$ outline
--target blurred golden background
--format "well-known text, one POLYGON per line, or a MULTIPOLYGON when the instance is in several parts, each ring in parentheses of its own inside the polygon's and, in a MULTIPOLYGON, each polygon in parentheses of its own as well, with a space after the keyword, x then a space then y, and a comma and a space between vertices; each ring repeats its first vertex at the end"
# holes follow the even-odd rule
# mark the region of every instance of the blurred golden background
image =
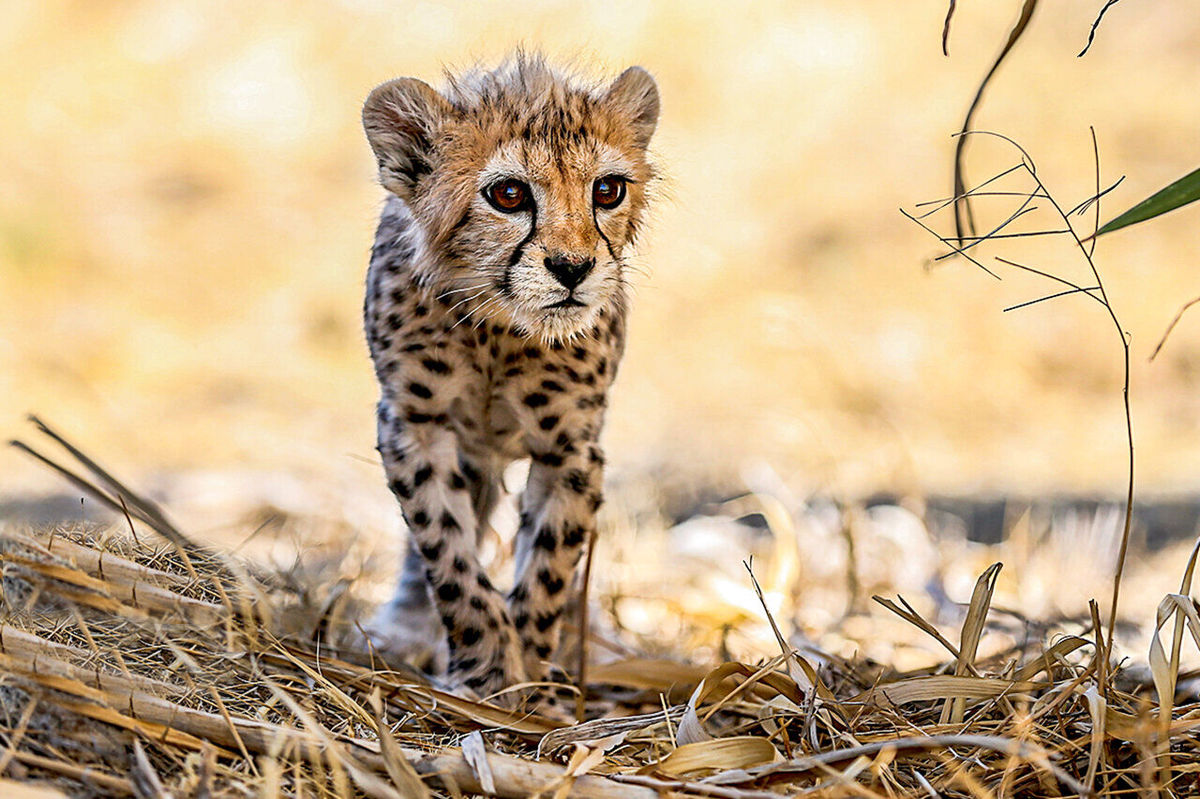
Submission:
MULTIPOLYGON (((360 104, 374 84, 401 74, 437 82, 442 67, 494 62, 519 44, 607 75, 638 62, 658 79, 664 107, 654 147, 669 179, 641 254, 631 338, 608 418, 610 478, 618 511, 655 486, 735 489, 766 475, 799 495, 861 496, 878 491, 963 494, 1087 492, 1120 497, 1126 469, 1119 344, 1101 308, 1076 296, 1006 314, 1001 309, 1052 291, 1044 282, 1007 271, 999 282, 961 261, 925 268, 940 247, 897 209, 950 194, 953 140, 969 99, 1016 17, 1018 2, 960 3, 946 59, 939 51, 945 1, 572 3, 298 2, 10 2, 0 14, 0 433, 22 434, 24 412, 36 411, 131 479, 167 492, 178 515, 209 532, 233 523, 225 502, 266 494, 318 509, 360 531, 397 525, 373 451, 375 384, 359 329, 362 282, 381 194, 359 123, 360 104)), ((1070 206, 1094 191, 1089 124, 1096 127, 1106 183, 1129 176, 1104 202, 1106 219, 1193 168, 1200 138, 1200 14, 1187 4, 1120 4, 1111 8, 1089 54, 1077 59, 1101 0, 1044 3, 985 99, 976 126, 1012 135, 1033 153, 1045 181, 1070 206)), ((1192 207, 1101 239, 1097 257, 1114 304, 1132 338, 1134 407, 1141 491, 1193 493, 1200 485, 1200 321, 1186 317, 1160 358, 1146 360, 1176 308, 1199 292, 1200 211, 1192 207)), ((12 498, 61 486, 17 453, 5 450, 0 495, 12 498)), ((969 172, 977 180, 1014 161, 1011 151, 975 143, 969 172)), ((1006 256, 1031 258, 1019 242, 1006 256)))

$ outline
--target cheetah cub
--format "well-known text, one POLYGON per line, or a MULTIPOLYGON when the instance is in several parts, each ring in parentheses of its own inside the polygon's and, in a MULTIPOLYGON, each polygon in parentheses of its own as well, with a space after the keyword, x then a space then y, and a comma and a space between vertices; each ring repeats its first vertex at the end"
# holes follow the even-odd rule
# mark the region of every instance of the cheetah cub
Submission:
POLYGON ((390 489, 398 499, 411 535, 396 596, 367 627, 374 645, 400 651, 439 624, 449 645, 449 677, 481 694, 546 675, 577 561, 602 502, 603 453, 598 443, 608 391, 623 350, 626 310, 625 256, 646 215, 646 187, 654 175, 646 151, 660 112, 656 83, 645 70, 633 66, 603 88, 582 85, 533 56, 520 55, 491 71, 475 71, 451 78, 441 93, 416 78, 399 78, 375 88, 365 103, 362 121, 388 196, 376 234, 366 283, 365 329, 381 392, 377 413, 378 445, 390 489), (520 498, 514 585, 505 598, 498 592, 476 558, 477 538, 498 497, 499 476, 507 463, 531 458, 528 483, 520 498))

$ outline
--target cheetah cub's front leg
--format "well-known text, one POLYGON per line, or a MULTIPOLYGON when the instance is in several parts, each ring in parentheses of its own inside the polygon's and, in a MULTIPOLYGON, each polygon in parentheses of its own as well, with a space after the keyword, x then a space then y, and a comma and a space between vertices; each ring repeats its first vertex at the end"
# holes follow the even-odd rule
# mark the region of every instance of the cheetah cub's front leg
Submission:
MULTIPOLYGON (((555 70, 538 57, 519 54, 492 71, 474 71, 451 77, 443 93, 416 79, 398 79, 375 88, 364 106, 363 121, 383 185, 391 194, 382 212, 367 280, 365 328, 382 394, 378 415, 379 449, 390 486, 400 502, 411 540, 400 590, 390 609, 396 629, 420 630, 432 603, 449 647, 451 676, 482 694, 546 674, 582 545, 593 529, 601 497, 603 459, 598 443, 608 389, 623 351, 626 307, 625 260, 645 217, 648 187, 656 177, 646 151, 659 115, 658 91, 648 72, 633 66, 608 84, 586 85, 555 70), (486 521, 491 476, 521 457, 533 459, 516 544, 516 577, 507 599, 494 589, 475 556, 478 531, 486 521)), ((379 630, 369 633, 376 645, 408 639, 379 630)))
MULTIPOLYGON (((398 498, 412 538, 410 543, 424 560, 424 577, 449 642, 449 676, 476 690, 493 690, 524 678, 524 668, 505 604, 475 557, 476 533, 479 523, 463 471, 456 435, 433 423, 405 424, 395 405, 384 400, 378 409, 379 447, 390 488, 398 498)), ((415 602, 407 606, 420 613, 420 604, 415 602)), ((413 589, 402 582, 401 595, 413 589)))

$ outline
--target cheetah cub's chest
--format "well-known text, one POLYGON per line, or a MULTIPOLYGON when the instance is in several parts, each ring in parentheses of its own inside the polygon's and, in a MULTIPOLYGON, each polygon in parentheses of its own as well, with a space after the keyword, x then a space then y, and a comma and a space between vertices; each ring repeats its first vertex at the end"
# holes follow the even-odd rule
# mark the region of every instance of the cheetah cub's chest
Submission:
POLYGON ((450 677, 478 691, 545 676, 576 562, 602 501, 603 456, 599 441, 607 395, 623 349, 626 307, 626 257, 644 218, 647 186, 654 175, 645 151, 658 117, 658 90, 646 71, 632 67, 607 86, 586 86, 565 77, 537 58, 519 56, 496 69, 453 77, 444 93, 414 79, 399 79, 376 88, 364 107, 364 123, 384 187, 392 193, 381 216, 367 280, 364 324, 381 391, 377 417, 379 453, 409 529, 410 541, 396 598, 368 628, 375 645, 404 650, 417 631, 440 627, 448 645, 450 677), (496 476, 508 460, 531 458, 529 481, 521 496, 515 584, 503 597, 475 558, 476 538, 496 499, 496 476))

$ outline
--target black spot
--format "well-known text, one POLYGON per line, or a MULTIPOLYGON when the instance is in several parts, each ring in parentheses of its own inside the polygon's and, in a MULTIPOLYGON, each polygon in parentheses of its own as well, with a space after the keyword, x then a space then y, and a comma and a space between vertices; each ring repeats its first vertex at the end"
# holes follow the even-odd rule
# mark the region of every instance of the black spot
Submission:
POLYGON ((573 448, 567 449, 571 443, 571 436, 565 431, 558 433, 558 435, 555 442, 557 446, 564 449, 564 451, 573 451, 573 448))
POLYGON ((603 497, 599 492, 595 492, 589 496, 588 500, 590 509, 593 513, 599 510, 599 509, 603 504, 603 497))
POLYGON ((451 367, 444 361, 434 358, 426 358, 421 361, 424 368, 429 371, 438 374, 446 374, 451 371, 451 367))
POLYGON ((589 386, 594 386, 596 383, 596 375, 592 373, 586 373, 582 378, 582 382, 589 386))
POLYGON ((597 374, 603 376, 606 374, 608 367, 608 363, 607 359, 602 358, 598 363, 596 369, 597 374))
POLYGON ((483 635, 483 631, 476 627, 470 626, 463 628, 460 632, 460 639, 463 644, 467 646, 473 646, 479 642, 483 635))
POLYGON ((456 660, 450 665, 450 670, 455 672, 468 671, 475 669, 478 665, 478 659, 473 657, 456 660))
POLYGON ((386 323, 389 329, 393 332, 398 331, 402 325, 403 321, 398 314, 392 313, 387 316, 386 323))
POLYGON ((460 461, 460 468, 466 479, 472 482, 478 482, 481 478, 481 473, 467 461, 460 461))
POLYGON ((465 490, 467 486, 466 479, 458 472, 452 472, 450 476, 450 485, 453 490, 465 490))
POLYGON ((437 595, 439 599, 445 602, 452 602, 458 599, 462 596, 462 589, 456 582, 446 582, 437 587, 437 595))
POLYGON ((418 317, 423 317, 428 315, 429 310, 426 306, 422 304, 418 304, 413 310, 414 314, 418 317))
POLYGON ((594 446, 589 448, 588 456, 590 462, 600 465, 604 465, 604 457, 602 451, 597 447, 594 446))
POLYGON ((522 584, 515 586, 510 593, 509 598, 511 602, 524 602, 528 597, 527 588, 522 584))
POLYGON ((424 424, 430 422, 433 418, 430 414, 418 412, 408 408, 405 417, 406 421, 412 424, 424 424))
POLYGON ((528 613, 522 612, 515 617, 514 624, 515 628, 519 630, 524 628, 528 625, 530 618, 528 613))
POLYGON ((494 590, 491 582, 487 575, 482 572, 476 576, 476 582, 479 587, 485 590, 494 590))
POLYGON ((549 431, 553 429, 560 421, 560 417, 555 415, 549 415, 539 419, 539 426, 542 430, 549 431))
POLYGON ((450 531, 456 531, 462 529, 456 518, 448 511, 443 513, 440 522, 443 530, 450 531))
POLYGON ((535 547, 546 551, 552 553, 557 549, 557 538, 551 529, 547 527, 542 527, 537 534, 534 543, 535 547))
POLYGON ((389 296, 393 303, 401 304, 404 300, 404 293, 402 289, 398 287, 391 290, 389 296))
POLYGON ((428 561, 437 561, 441 554, 443 549, 443 541, 423 542, 419 547, 420 554, 428 561))
POLYGON ((557 364, 548 363, 542 366, 542 371, 549 373, 557 373, 561 370, 557 364))
POLYGON ((553 575, 548 569, 542 569, 538 574, 538 579, 545 589, 548 596, 553 596, 561 592, 565 584, 563 578, 553 575))
POLYGON ((579 469, 570 469, 564 476, 563 481, 565 485, 577 494, 585 494, 591 485, 587 474, 579 469))
POLYGON ((563 457, 557 453, 551 452, 545 452, 543 453, 536 453, 531 456, 533 460, 544 465, 554 467, 561 466, 563 462, 563 457))
POLYGON ((584 348, 580 346, 576 346, 572 353, 575 359, 580 360, 586 360, 588 356, 588 351, 584 348))
POLYGON ((463 557, 455 557, 452 563, 452 566, 455 571, 459 573, 465 573, 468 568, 468 563, 463 557))
MULTIPOLYGON (((539 614, 535 619, 535 625, 539 632, 546 632, 554 625, 558 617, 558 613, 547 613, 545 614, 539 614)), ((547 655, 541 655, 544 657, 547 655)))
POLYGON ((541 407, 547 405, 549 401, 549 399, 546 394, 539 392, 534 392, 526 396, 523 401, 528 407, 533 408, 541 407))
POLYGON ((523 374, 524 370, 520 367, 513 367, 508 369, 504 372, 504 376, 509 378, 519 376, 523 374))
POLYGON ((413 526, 420 527, 424 527, 428 526, 430 520, 428 514, 422 510, 418 510, 412 514, 412 519, 411 519, 413 526))
POLYGON ((577 400, 576 404, 578 408, 583 410, 603 407, 605 403, 605 398, 603 394, 596 394, 594 395, 581 397, 577 400))
POLYGON ((539 359, 542 357, 542 353, 539 349, 532 347, 526 347, 523 352, 526 358, 533 360, 539 359))
POLYGON ((548 644, 540 644, 535 647, 538 656, 544 659, 550 657, 552 650, 551 646, 548 644))
POLYGON ((582 544, 586 537, 586 531, 584 527, 577 525, 568 525, 564 527, 563 542, 564 546, 569 547, 576 547, 582 544))
POLYGON ((414 473, 413 478, 414 486, 419 487, 429 480, 432 476, 434 471, 431 465, 427 464, 420 468, 414 473))
POLYGON ((428 325, 420 327, 417 331, 420 335, 425 336, 432 336, 435 332, 435 327, 428 325))
POLYGON ((505 365, 509 365, 517 363, 520 359, 520 354, 515 352, 511 352, 505 356, 504 361, 505 365))
POLYGON ((406 346, 402 348, 402 352, 410 353, 424 351, 426 348, 425 344, 421 343, 413 343, 406 346))
POLYGON ((469 601, 470 607, 478 611, 482 611, 486 609, 486 603, 480 596, 472 596, 469 601))
POLYGON ((392 479, 388 484, 391 491, 398 497, 402 499, 409 499, 412 495, 412 489, 402 479, 392 479))
POLYGON ((423 384, 416 382, 410 382, 407 387, 410 393, 419 398, 428 399, 432 397, 433 393, 428 387, 423 384))
POLYGON ((478 334, 478 343, 481 345, 486 345, 488 341, 489 337, 487 330, 480 330, 478 334))

